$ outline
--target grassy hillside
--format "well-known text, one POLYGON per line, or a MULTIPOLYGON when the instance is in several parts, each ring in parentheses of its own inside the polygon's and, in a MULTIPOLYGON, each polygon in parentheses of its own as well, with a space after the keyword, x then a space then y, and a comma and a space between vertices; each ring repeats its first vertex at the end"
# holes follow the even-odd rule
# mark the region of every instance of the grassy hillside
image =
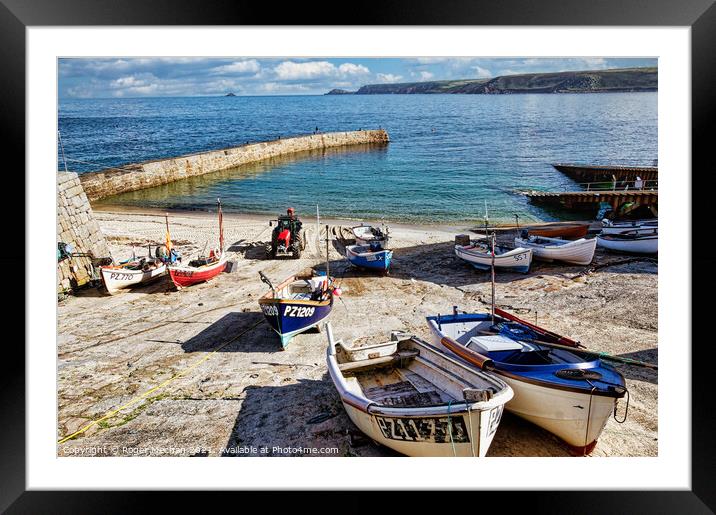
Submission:
POLYGON ((653 67, 570 72, 538 73, 503 76, 487 79, 467 79, 407 83, 375 84, 362 86, 355 94, 503 94, 538 93, 603 92, 638 91, 658 91, 658 69, 653 67))

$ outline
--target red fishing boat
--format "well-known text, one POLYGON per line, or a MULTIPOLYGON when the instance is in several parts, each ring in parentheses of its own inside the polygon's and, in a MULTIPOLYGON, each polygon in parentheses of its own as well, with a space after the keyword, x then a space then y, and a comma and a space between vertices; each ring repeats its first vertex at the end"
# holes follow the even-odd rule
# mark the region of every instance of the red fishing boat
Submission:
POLYGON ((178 289, 198 283, 208 281, 224 271, 227 263, 227 258, 224 248, 223 225, 223 219, 220 200, 217 200, 218 205, 219 223, 219 248, 211 249, 207 256, 201 256, 192 260, 186 265, 173 265, 168 267, 169 273, 173 282, 178 289))

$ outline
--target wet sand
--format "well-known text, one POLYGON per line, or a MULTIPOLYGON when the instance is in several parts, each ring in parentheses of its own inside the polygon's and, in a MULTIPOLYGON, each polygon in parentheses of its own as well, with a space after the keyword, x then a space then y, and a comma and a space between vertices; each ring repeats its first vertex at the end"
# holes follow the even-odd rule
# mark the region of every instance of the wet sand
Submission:
MULTIPOLYGON (((295 337, 285 352, 264 320, 256 302, 266 288, 257 275, 260 270, 275 282, 307 267, 325 268, 325 223, 330 223, 330 271, 344 289, 330 316, 336 337, 348 342, 386 340, 391 330, 402 330, 428 337, 424 316, 450 312, 455 305, 466 311, 490 309, 490 272, 478 272, 454 256, 452 249, 455 234, 468 232, 468 226, 417 226, 390 224, 395 260, 389 276, 381 277, 353 269, 342 256, 342 237, 354 222, 321 221, 320 236, 314 219, 303 218, 309 244, 301 259, 266 260, 265 245, 270 239, 269 216, 224 214, 225 239, 230 259, 238 263, 234 270, 206 283, 175 291, 168 277, 151 285, 109 297, 94 287, 58 302, 58 440, 128 403, 132 404, 58 447, 58 455, 138 455, 177 456, 200 455, 310 455, 308 448, 331 449, 329 456, 396 456, 394 452, 365 438, 347 417, 325 368, 326 334, 311 331, 295 337), (166 385, 133 403, 140 395, 168 381, 166 385)), ((528 275, 497 272, 496 304, 532 322, 581 342, 592 350, 657 363, 657 265, 647 260, 603 267, 585 274, 589 268, 626 259, 598 251, 590 267, 534 262, 528 275)), ((631 394, 628 418, 622 425, 610 418, 592 456, 656 456, 658 451, 657 371, 619 364, 631 394)), ((146 245, 162 243, 165 231, 163 212, 113 210, 94 212, 116 260, 146 252, 146 245)), ((506 412, 488 456, 569 456, 569 451, 556 437, 506 412)), ((201 212, 170 213, 170 225, 174 244, 185 260, 218 240, 216 216, 201 212)), ((624 402, 619 402, 619 416, 623 416, 624 402)))

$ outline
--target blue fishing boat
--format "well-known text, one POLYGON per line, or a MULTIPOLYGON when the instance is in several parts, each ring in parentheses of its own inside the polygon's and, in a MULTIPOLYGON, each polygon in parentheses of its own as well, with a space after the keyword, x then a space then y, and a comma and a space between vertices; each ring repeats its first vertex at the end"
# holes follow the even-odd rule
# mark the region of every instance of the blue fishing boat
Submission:
POLYGON ((500 309, 495 309, 494 320, 490 313, 459 313, 455 308, 453 314, 426 317, 434 342, 475 367, 501 377, 514 391, 514 398, 505 406, 509 411, 551 432, 566 442, 575 453, 589 454, 596 445, 597 440, 610 417, 616 417, 616 402, 627 393, 623 375, 591 353, 579 349, 580 344, 522 320, 500 309))
POLYGON ((280 337, 282 348, 285 349, 292 338, 298 334, 312 328, 316 328, 320 330, 319 323, 326 319, 332 310, 334 293, 339 294, 333 286, 333 280, 327 276, 318 276, 311 273, 293 275, 275 287, 271 283, 263 273, 259 271, 262 281, 269 285, 270 291, 263 296, 258 301, 266 320, 271 327, 280 337))
POLYGON ((392 261, 393 251, 385 249, 378 242, 365 245, 350 245, 346 247, 346 256, 349 262, 355 266, 366 269, 372 270, 376 270, 384 272, 388 271, 392 261))

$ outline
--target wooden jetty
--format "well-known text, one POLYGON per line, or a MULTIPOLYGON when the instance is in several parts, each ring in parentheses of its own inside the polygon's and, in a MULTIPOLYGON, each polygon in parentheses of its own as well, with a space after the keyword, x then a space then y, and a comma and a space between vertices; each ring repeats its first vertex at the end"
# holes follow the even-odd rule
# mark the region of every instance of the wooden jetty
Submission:
POLYGON ((658 190, 627 190, 581 191, 555 192, 536 191, 532 190, 524 193, 532 202, 562 207, 568 209, 576 209, 593 207, 595 203, 608 202, 615 211, 624 203, 631 202, 641 205, 658 205, 658 190))
POLYGON ((624 166, 594 165, 557 163, 552 165, 555 169, 580 182, 591 181, 601 181, 612 182, 615 178, 618 183, 626 181, 634 181, 638 177, 643 180, 654 181, 658 179, 658 166, 624 166))

